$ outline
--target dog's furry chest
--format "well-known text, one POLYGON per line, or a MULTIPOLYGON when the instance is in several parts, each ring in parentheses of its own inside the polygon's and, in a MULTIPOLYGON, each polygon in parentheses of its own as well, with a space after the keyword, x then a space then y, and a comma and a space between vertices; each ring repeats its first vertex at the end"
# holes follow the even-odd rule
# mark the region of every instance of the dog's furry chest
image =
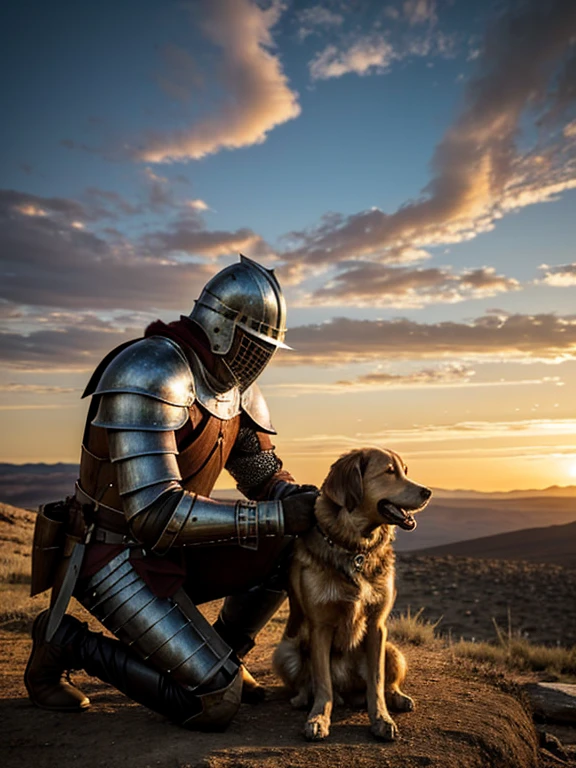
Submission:
MULTIPOLYGON (((359 646, 365 634, 368 614, 373 611, 386 613, 391 609, 394 599, 394 564, 392 551, 386 547, 382 552, 374 553, 367 558, 362 571, 355 571, 353 558, 334 550, 315 551, 301 544, 296 556, 301 566, 298 589, 306 605, 305 616, 324 614, 326 620, 334 626, 333 649, 347 651, 359 646)), ((304 624, 309 623, 304 617, 304 624)))

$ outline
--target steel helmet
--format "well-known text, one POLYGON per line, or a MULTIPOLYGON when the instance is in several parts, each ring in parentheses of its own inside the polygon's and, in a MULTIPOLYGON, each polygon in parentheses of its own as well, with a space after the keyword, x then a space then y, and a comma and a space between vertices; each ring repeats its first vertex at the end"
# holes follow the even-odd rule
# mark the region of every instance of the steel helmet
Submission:
POLYGON ((282 291, 273 271, 242 255, 239 263, 231 265, 218 273, 207 283, 190 314, 190 318, 201 326, 206 335, 213 353, 223 358, 241 388, 245 388, 257 378, 279 347, 290 348, 284 343, 286 308, 282 291))

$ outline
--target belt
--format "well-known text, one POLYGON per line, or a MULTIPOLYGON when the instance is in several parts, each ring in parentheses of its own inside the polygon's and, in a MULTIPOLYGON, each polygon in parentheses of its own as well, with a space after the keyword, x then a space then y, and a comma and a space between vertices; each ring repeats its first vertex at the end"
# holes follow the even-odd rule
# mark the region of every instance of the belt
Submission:
POLYGON ((103 544, 129 544, 128 529, 123 513, 118 510, 100 504, 92 498, 76 483, 75 500, 78 505, 91 507, 94 513, 94 519, 85 521, 88 526, 83 539, 78 539, 71 550, 58 593, 53 593, 53 599, 45 633, 45 642, 50 642, 60 624, 65 613, 79 576, 87 543, 93 540, 103 544))
POLYGON ((75 496, 80 504, 91 506, 94 513, 93 521, 95 526, 91 539, 104 543, 126 543, 125 539, 129 538, 129 531, 126 520, 122 511, 113 508, 99 502, 84 491, 77 482, 75 496), (108 539, 107 541, 104 534, 108 534, 108 539))
POLYGON ((106 528, 96 527, 93 531, 91 538, 92 542, 115 545, 124 544, 129 543, 129 538, 127 535, 108 530, 106 528))

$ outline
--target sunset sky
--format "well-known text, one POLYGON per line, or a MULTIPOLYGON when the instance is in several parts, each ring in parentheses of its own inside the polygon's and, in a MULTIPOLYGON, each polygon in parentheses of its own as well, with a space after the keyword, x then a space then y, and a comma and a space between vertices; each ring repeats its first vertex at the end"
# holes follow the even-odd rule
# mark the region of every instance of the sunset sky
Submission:
MULTIPOLYGON (((334 459, 351 446, 376 445, 399 450, 416 480, 436 487, 496 490, 576 484, 576 3, 572 0, 486 2, 482 0, 327 0, 318 3, 299 0, 134 0, 86 2, 31 0, 6 7, 0 32, 0 70, 4 89, 0 171, 0 462, 77 462, 87 403, 79 398, 92 369, 106 352, 126 339, 139 337, 149 321, 187 315, 206 280, 243 253, 275 269, 287 296, 290 351, 280 351, 260 381, 277 429, 277 451, 300 482, 320 482, 334 459)), ((227 475, 218 487, 233 486, 227 475)))

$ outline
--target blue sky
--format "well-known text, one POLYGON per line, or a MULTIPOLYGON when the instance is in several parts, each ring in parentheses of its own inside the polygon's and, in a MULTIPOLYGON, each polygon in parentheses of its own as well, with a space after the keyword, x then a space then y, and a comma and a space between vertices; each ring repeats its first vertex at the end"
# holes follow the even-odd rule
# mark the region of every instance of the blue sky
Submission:
POLYGON ((243 252, 275 269, 286 290, 295 354, 277 358, 262 380, 280 426, 279 447, 305 478, 317 481, 334 454, 359 441, 385 444, 388 409, 394 409, 394 447, 414 452, 412 428, 430 443, 414 466, 434 485, 472 484, 482 467, 482 487, 569 481, 576 469, 576 433, 569 393, 576 382, 576 269, 574 213, 576 206, 576 113, 574 96, 576 11, 570 0, 483 3, 460 0, 353 1, 195 0, 189 3, 149 1, 113 3, 35 2, 9 6, 0 35, 0 59, 6 119, 1 125, 0 248, 0 461, 75 460, 85 407, 77 392, 102 354, 159 316, 166 320, 188 312, 204 281, 243 252), (462 445, 451 467, 442 460, 442 445, 461 438, 464 423, 479 443, 462 445), (366 416, 367 403, 377 412, 371 433, 353 426, 366 416), (496 466, 481 446, 487 441, 499 452, 496 466), (68 426, 53 439, 53 426, 65 413, 68 426), (312 465, 303 439, 316 447, 312 465))

